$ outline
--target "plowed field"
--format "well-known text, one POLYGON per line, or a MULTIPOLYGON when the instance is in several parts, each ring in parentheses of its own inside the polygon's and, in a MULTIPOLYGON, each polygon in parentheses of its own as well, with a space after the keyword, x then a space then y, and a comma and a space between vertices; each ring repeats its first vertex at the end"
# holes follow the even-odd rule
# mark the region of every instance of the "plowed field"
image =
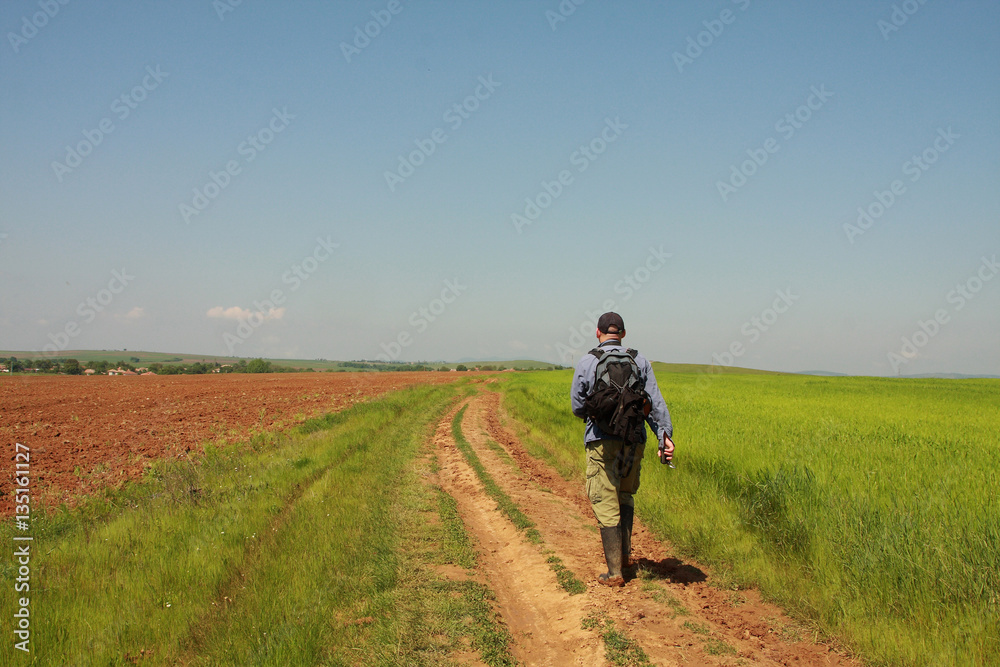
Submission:
MULTIPOLYGON (((263 430, 291 426, 313 416, 342 409, 390 391, 419 383, 453 382, 461 373, 424 372, 420 373, 323 373, 92 377, 52 376, 15 376, 0 379, 0 428, 7 458, 13 471, 15 441, 29 447, 34 499, 72 505, 81 495, 140 476, 154 459, 200 451, 206 441, 220 438, 241 439, 263 430)), ((0 478, 0 516, 9 516, 13 510, 12 479, 6 475, 0 478)))

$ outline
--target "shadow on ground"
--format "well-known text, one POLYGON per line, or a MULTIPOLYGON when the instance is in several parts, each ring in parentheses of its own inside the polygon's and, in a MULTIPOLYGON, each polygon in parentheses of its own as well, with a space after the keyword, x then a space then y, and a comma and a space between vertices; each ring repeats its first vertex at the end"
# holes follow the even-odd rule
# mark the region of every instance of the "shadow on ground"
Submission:
POLYGON ((649 573, 653 579, 661 579, 677 584, 688 584, 707 581, 707 574, 695 566, 683 562, 676 558, 669 557, 658 561, 651 560, 646 558, 639 558, 636 563, 636 571, 643 570, 649 573))

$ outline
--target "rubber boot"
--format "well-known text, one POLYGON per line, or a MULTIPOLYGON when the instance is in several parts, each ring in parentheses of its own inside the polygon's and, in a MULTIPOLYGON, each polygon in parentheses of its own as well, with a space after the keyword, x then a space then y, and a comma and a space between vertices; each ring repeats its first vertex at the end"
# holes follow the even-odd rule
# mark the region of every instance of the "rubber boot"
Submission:
POLYGON ((620 510, 620 524, 622 532, 622 568, 628 568, 631 564, 630 558, 631 550, 631 541, 634 518, 634 506, 621 505, 620 510))
POLYGON ((599 583, 614 587, 620 587, 624 585, 624 580, 621 569, 622 563, 622 530, 620 524, 611 528, 601 527, 600 530, 605 556, 609 572, 599 575, 599 583))

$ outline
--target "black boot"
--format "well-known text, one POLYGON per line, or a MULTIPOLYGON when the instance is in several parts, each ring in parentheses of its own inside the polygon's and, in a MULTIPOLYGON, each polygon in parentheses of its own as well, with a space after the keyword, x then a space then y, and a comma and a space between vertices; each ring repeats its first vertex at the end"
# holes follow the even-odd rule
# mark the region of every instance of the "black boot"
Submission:
POLYGON ((621 525, 609 528, 601 527, 600 531, 606 560, 609 572, 599 575, 599 583, 609 586, 618 587, 625 585, 621 570, 622 564, 622 532, 621 525))
POLYGON ((634 506, 622 505, 620 508, 620 524, 622 532, 622 568, 630 567, 631 541, 634 517, 634 506))

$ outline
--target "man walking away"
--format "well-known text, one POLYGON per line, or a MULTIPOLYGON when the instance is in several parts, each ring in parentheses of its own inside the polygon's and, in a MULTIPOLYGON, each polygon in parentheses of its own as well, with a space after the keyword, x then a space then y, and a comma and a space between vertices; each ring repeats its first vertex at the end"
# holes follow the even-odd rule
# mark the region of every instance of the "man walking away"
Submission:
POLYGON ((656 436, 666 461, 671 459, 674 449, 671 419, 649 362, 635 350, 625 348, 621 343, 626 333, 622 318, 617 313, 607 312, 599 318, 596 334, 599 345, 578 361, 571 388, 572 413, 586 421, 584 441, 587 453, 586 490, 599 525, 608 571, 598 577, 600 583, 611 586, 624 586, 622 568, 629 565, 634 509, 634 495, 639 489, 641 464, 645 447, 647 423, 656 436))

